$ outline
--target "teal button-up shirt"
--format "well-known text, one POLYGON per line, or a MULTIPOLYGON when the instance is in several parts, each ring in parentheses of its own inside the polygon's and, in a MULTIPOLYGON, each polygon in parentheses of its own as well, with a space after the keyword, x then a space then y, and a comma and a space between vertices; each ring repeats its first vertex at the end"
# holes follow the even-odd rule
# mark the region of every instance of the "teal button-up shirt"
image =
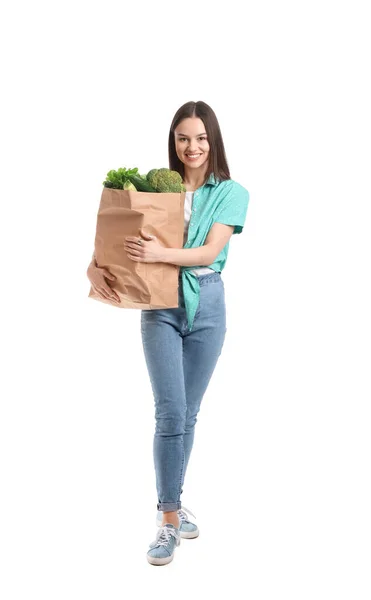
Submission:
MULTIPOLYGON (((234 234, 241 233, 245 222, 249 198, 249 192, 242 185, 231 179, 219 182, 212 173, 206 183, 195 191, 193 198, 192 211, 188 231, 188 238, 184 248, 192 248, 202 246, 212 226, 216 222, 234 226, 234 234)), ((197 275, 191 271, 201 267, 208 267, 217 272, 221 272, 226 264, 229 247, 229 241, 211 265, 181 266, 184 300, 188 321, 189 330, 192 330, 195 315, 199 304, 200 288, 197 275)))

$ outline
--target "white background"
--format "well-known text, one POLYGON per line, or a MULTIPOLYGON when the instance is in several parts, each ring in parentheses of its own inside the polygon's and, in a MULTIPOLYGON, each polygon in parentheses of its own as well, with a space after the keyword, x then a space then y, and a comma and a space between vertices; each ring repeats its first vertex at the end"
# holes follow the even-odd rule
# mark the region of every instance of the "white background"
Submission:
POLYGON ((219 596, 257 600, 370 599, 370 536, 370 253, 370 22, 366 17, 366 2, 320 2, 191 3, 67 2, 18 2, 1 11, 2 91, 1 95, 2 181, 1 223, 3 387, 1 406, 1 595, 4 600, 32 598, 62 600, 219 596), (141 172, 168 164, 167 141, 171 121, 178 107, 190 100, 203 100, 215 110, 221 128, 232 177, 250 191, 250 202, 243 234, 233 236, 224 275, 228 328, 224 349, 201 406, 182 502, 196 514, 200 538, 182 541, 171 564, 159 569, 147 564, 146 553, 156 534, 156 496, 153 460, 154 403, 141 345, 139 310, 122 310, 88 298, 90 285, 85 273, 92 254, 102 183, 109 169, 138 166, 141 172))

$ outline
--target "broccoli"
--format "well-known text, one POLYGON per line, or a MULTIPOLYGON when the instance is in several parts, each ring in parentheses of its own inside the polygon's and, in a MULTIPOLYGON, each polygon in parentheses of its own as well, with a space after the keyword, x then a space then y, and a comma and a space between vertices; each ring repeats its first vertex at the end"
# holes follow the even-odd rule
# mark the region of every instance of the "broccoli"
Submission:
POLYGON ((165 193, 178 192, 185 191, 185 187, 182 182, 182 178, 180 174, 176 171, 171 170, 167 168, 163 168, 159 169, 153 169, 147 173, 147 181, 157 192, 161 193, 165 193))
POLYGON ((158 169, 153 169, 149 171, 146 176, 147 182, 154 187, 152 184, 152 180, 155 174, 156 172, 157 174, 158 169))

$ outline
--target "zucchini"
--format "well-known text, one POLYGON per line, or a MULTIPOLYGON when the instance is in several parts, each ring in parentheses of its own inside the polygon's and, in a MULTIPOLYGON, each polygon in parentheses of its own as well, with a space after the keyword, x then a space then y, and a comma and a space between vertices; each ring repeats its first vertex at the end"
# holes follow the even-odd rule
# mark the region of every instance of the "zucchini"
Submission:
POLYGON ((137 191, 146 192, 156 192, 156 191, 147 181, 136 175, 128 175, 127 177, 137 190, 137 191))

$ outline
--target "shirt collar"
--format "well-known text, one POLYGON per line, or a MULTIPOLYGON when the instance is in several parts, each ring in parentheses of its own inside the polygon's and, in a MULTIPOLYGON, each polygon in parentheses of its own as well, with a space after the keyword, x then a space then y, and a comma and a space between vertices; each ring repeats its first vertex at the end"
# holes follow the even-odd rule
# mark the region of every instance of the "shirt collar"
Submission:
POLYGON ((214 173, 211 173, 205 185, 217 185, 217 182, 215 178, 214 173))

